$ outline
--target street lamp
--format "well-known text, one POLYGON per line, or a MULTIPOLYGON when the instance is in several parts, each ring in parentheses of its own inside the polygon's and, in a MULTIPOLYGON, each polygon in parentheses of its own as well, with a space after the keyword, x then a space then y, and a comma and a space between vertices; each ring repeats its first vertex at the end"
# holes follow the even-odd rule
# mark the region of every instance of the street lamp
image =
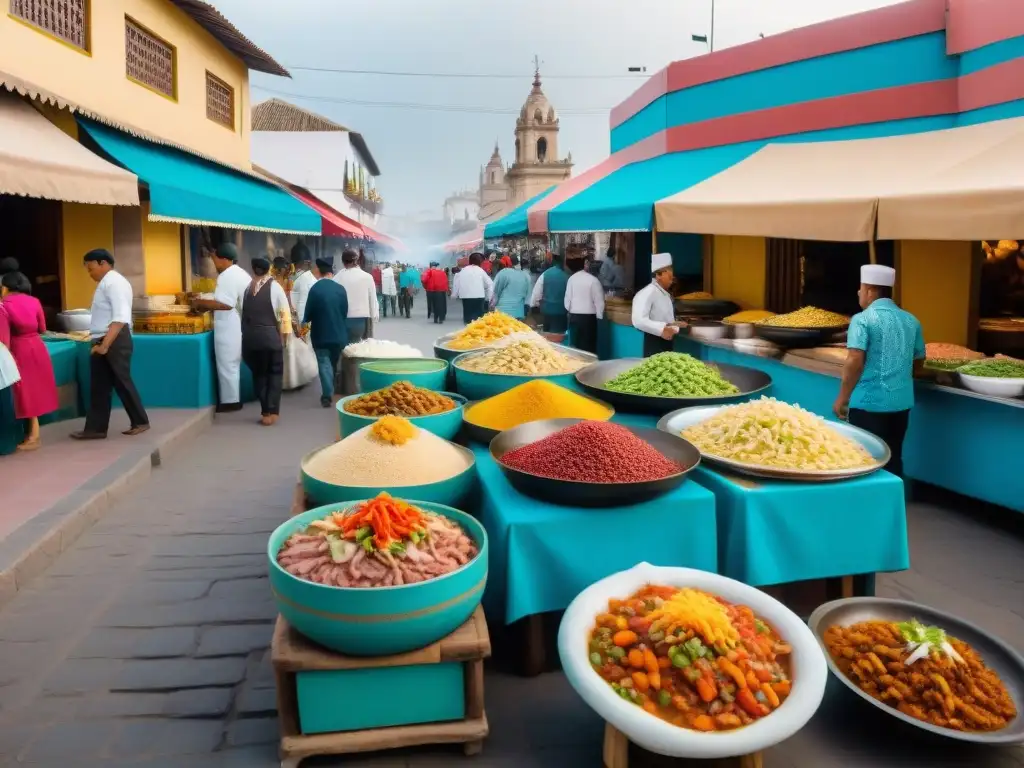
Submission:
POLYGON ((692 41, 707 44, 709 45, 709 52, 714 52, 714 27, 715 5, 715 0, 711 0, 711 12, 710 35, 702 35, 692 34, 691 37, 692 41))

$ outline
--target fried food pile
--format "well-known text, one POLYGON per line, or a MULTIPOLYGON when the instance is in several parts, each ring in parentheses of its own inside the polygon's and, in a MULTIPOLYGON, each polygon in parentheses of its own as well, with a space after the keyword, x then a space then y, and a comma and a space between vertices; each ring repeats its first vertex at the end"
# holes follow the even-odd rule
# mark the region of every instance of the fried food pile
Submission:
POLYGON ((995 731, 1006 727, 1016 716, 1017 710, 1006 688, 995 672, 987 667, 973 648, 935 628, 924 628, 916 622, 900 624, 883 621, 868 621, 846 627, 830 626, 823 635, 826 647, 841 672, 872 697, 882 701, 909 716, 936 726, 962 731, 995 731))

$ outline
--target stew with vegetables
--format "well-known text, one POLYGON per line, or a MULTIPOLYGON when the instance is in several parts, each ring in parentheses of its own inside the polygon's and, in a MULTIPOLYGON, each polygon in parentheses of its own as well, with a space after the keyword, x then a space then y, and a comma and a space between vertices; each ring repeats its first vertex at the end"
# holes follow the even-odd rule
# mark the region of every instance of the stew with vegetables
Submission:
POLYGON ((792 650, 767 623, 759 618, 746 606, 732 604, 712 594, 695 589, 648 585, 626 600, 610 599, 607 612, 600 614, 590 635, 588 652, 592 666, 620 698, 678 727, 707 732, 740 728, 770 714, 788 698, 792 687, 788 666, 792 650))

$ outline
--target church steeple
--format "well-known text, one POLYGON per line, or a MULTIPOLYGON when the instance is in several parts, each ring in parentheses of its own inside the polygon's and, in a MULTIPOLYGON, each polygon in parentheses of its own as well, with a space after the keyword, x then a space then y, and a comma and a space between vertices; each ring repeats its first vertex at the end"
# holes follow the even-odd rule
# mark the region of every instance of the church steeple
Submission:
POLYGON ((535 75, 533 83, 533 88, 539 90, 541 87, 541 83, 540 72, 539 68, 540 64, 539 57, 535 55, 534 59, 535 71, 535 75))

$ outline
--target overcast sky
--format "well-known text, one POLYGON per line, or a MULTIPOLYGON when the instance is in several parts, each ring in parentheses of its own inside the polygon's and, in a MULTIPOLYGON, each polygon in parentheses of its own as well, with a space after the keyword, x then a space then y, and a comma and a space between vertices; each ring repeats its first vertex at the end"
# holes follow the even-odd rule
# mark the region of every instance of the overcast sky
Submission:
MULTIPOLYGON (((213 0, 245 34, 293 72, 293 80, 253 73, 253 102, 277 95, 362 133, 382 171, 377 187, 386 200, 386 212, 393 215, 424 209, 439 212, 444 198, 457 189, 476 186, 480 164, 486 164, 497 138, 506 162, 511 161, 515 118, 531 87, 533 55, 539 55, 545 92, 561 115, 560 155, 571 150, 578 173, 608 155, 608 110, 635 90, 644 79, 624 77, 628 66, 646 66, 651 74, 671 61, 703 54, 707 46, 691 41, 691 34, 706 34, 710 29, 711 0, 323 0, 291 0, 271 3, 248 0, 213 0), (299 67, 422 72, 517 75, 508 79, 395 77, 302 71, 299 67), (445 106, 446 111, 409 108, 410 104, 445 106), (404 106, 381 106, 346 102, 389 102, 404 106), (595 80, 557 76, 603 76, 595 80)), ((715 49, 728 47, 807 24, 891 4, 895 0, 715 0, 715 49)))

